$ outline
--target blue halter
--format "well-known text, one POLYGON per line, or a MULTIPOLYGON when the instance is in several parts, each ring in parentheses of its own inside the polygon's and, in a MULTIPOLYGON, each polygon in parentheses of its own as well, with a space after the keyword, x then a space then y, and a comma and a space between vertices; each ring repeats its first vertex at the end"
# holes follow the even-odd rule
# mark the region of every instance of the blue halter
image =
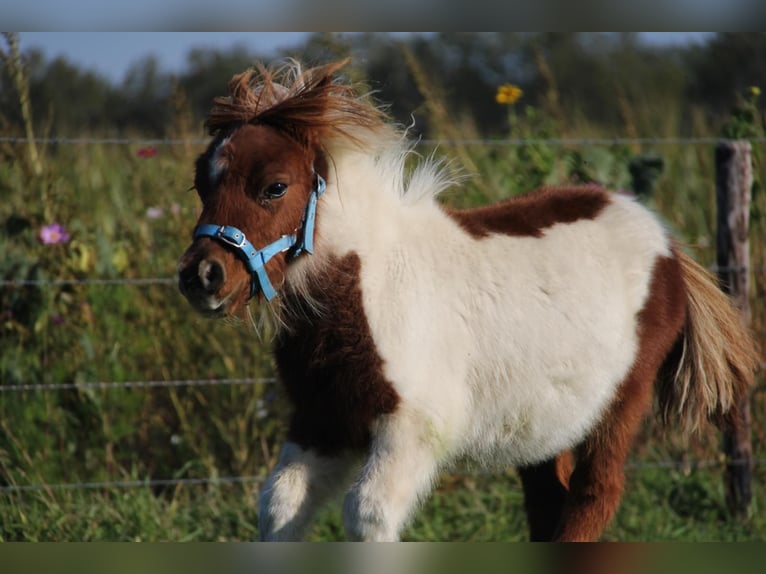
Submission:
POLYGON ((244 263, 251 276, 250 294, 251 298, 257 294, 259 288, 269 302, 276 296, 276 291, 272 285, 265 268, 266 263, 273 257, 279 253, 293 249, 291 256, 296 257, 305 251, 310 254, 314 252, 313 242, 315 226, 316 209, 318 198, 324 193, 326 186, 325 180, 317 173, 316 185, 310 193, 302 224, 295 234, 283 236, 259 250, 254 247, 246 237, 244 232, 235 227, 226 225, 206 224, 199 225, 194 229, 193 238, 210 237, 218 240, 229 246, 233 247, 244 263))

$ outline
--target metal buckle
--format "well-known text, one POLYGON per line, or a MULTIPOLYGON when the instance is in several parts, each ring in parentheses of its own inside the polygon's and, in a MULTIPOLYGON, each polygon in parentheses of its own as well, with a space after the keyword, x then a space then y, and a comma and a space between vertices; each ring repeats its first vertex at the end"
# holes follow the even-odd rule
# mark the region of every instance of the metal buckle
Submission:
POLYGON ((236 228, 231 229, 223 225, 219 227, 216 233, 216 237, 217 237, 226 243, 236 248, 241 249, 244 247, 247 241, 245 234, 243 232, 236 228), (241 241, 237 242, 237 237, 241 235, 241 241))

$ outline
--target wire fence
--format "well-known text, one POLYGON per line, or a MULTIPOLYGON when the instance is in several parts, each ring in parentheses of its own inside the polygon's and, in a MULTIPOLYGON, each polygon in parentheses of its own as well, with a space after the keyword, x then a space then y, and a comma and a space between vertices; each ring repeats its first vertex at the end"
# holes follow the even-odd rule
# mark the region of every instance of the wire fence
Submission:
MULTIPOLYGON (((0 494, 15 494, 64 491, 101 490, 187 486, 205 486, 253 484, 258 485, 264 478, 256 476, 226 476, 224 477, 192 478, 160 478, 140 480, 127 480, 60 483, 56 484, 37 483, 4 485, 0 486, 0 494)), ((273 377, 255 378, 203 379, 140 381, 123 381, 44 384, 22 384, 0 385, 0 393, 47 392, 79 390, 102 390, 195 387, 207 387, 269 385, 277 383, 277 379, 273 377)), ((625 470, 638 472, 653 469, 689 472, 707 469, 723 470, 727 466, 746 464, 746 460, 726 460, 722 458, 715 460, 679 460, 633 461, 625 465, 625 470)), ((754 467, 766 465, 766 459, 754 459, 750 461, 754 467)), ((457 472, 452 474, 476 475, 476 472, 466 473, 457 472)), ((484 476, 489 472, 482 472, 484 476)))
MULTIPOLYGON (((14 494, 65 491, 101 490, 187 486, 207 486, 252 484, 257 485, 264 480, 260 476, 226 476, 224 477, 192 478, 160 478, 140 480, 127 480, 60 483, 56 484, 39 483, 0 485, 0 494, 14 494)), ((0 385, 0 393, 39 392, 98 389, 106 390, 187 387, 217 387, 221 386, 275 384, 278 379, 271 377, 257 378, 207 379, 93 382, 77 383, 0 385)), ((712 469, 722 470, 726 467, 748 464, 758 467, 766 465, 766 459, 738 460, 728 460, 720 458, 704 460, 679 460, 633 461, 625 465, 625 470, 638 472, 652 469, 681 471, 687 473, 699 470, 712 469)), ((476 476, 476 472, 456 472, 452 475, 469 475, 476 476)), ((489 472, 480 472, 481 475, 489 475, 489 472)))
POLYGON ((154 488, 172 486, 204 486, 227 485, 254 483, 259 483, 263 481, 263 477, 251 476, 228 476, 224 477, 194 478, 131 480, 84 482, 79 482, 52 484, 32 484, 0 486, 0 493, 31 493, 43 491, 47 492, 73 490, 99 490, 145 488, 154 488))
MULTIPOLYGON (((717 137, 594 137, 592 138, 504 138, 492 139, 486 138, 464 139, 419 139, 415 143, 419 145, 436 146, 511 146, 540 145, 558 147, 581 146, 670 145, 710 145, 733 140, 717 137)), ((210 143, 210 138, 163 138, 83 137, 39 137, 31 139, 35 143, 49 145, 124 145, 147 146, 169 146, 206 145, 210 143)), ((0 137, 0 143, 17 144, 29 143, 29 139, 25 137, 5 136, 0 137)), ((753 143, 766 143, 766 137, 752 137, 747 140, 753 143)))
POLYGON ((205 386, 209 387, 257 385, 264 384, 274 384, 277 380, 272 377, 264 377, 260 378, 203 379, 173 380, 99 382, 35 384, 22 384, 0 385, 0 393, 55 391, 80 390, 107 390, 144 388, 197 387, 205 386))
MULTIPOLYGON (((183 486, 209 486, 254 484, 259 486, 265 479, 260 476, 226 476, 224 477, 126 480, 83 482, 77 482, 50 484, 41 483, 0 486, 0 493, 7 494, 15 494, 62 491, 107 490, 122 490, 138 488, 153 488, 183 486)), ((707 469, 722 470, 725 466, 740 465, 751 463, 754 467, 766 465, 766 459, 755 459, 748 461, 744 460, 718 460, 660 461, 629 462, 625 466, 626 471, 637 471, 660 469, 688 472, 707 469)), ((487 471, 478 473, 473 471, 448 473, 454 476, 489 476, 493 474, 487 471)))
POLYGON ((102 278, 80 279, 46 279, 32 280, 0 279, 0 287, 37 287, 60 286, 117 285, 177 285, 178 281, 176 277, 165 277, 163 278, 102 278))
MULTIPOLYGON (((96 286, 112 286, 127 285, 142 286, 159 285, 176 286, 178 282, 178 277, 155 277, 153 278, 97 278, 75 279, 36 279, 32 280, 20 279, 0 279, 0 287, 9 287, 13 288, 30 287, 96 286)), ((741 267, 732 267, 712 265, 707 268, 713 273, 736 272, 766 273, 766 266, 741 267)))
MULTIPOLYGON (((420 139, 415 144, 425 146, 511 146, 540 145, 559 147, 582 146, 681 145, 713 145, 730 140, 711 137, 639 137, 635 138, 615 137, 611 138, 544 138, 468 139, 442 140, 420 139)), ((13 484, 0 486, 0 493, 9 494, 81 490, 100 490, 186 486, 204 486, 258 484, 265 480, 259 476, 225 476, 202 478, 153 478, 149 479, 58 483, 13 484)), ((273 384, 277 381, 272 377, 254 378, 200 379, 136 381, 105 381, 38 384, 0 384, 0 395, 12 393, 131 389, 149 389, 191 387, 216 387, 273 384)), ((87 286, 116 286, 123 285, 144 286, 159 285, 176 286, 177 277, 132 278, 38 279, 30 280, 0 279, 0 288, 87 286)), ((201 146, 209 144, 209 138, 182 138, 178 139, 160 138, 84 137, 48 137, 32 139, 35 143, 53 145, 201 146)), ((755 459, 750 461, 717 459, 713 460, 687 460, 633 461, 625 465, 626 470, 637 471, 652 469, 691 471, 702 469, 721 469, 750 462, 755 466, 766 466, 766 459, 755 459)), ((712 272, 745 272, 766 273, 766 265, 748 268, 719 267, 714 265, 709 268, 712 272)), ((2 136, 0 143, 15 144, 27 143, 29 138, 2 136)), ((749 138, 752 143, 765 143, 766 137, 749 138)))

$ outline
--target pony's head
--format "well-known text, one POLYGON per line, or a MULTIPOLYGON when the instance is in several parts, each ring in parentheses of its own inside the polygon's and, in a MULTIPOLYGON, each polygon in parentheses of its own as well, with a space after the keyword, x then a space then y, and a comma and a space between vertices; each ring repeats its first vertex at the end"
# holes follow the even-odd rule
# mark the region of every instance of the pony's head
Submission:
POLYGON ((335 82, 334 74, 346 61, 301 71, 297 62, 276 70, 261 67, 236 76, 228 83, 229 96, 216 98, 206 123, 213 139, 204 153, 197 159, 194 185, 202 203, 202 211, 193 234, 193 241, 179 262, 179 289, 199 312, 215 316, 239 313, 253 295, 273 299, 284 280, 288 265, 300 255, 313 250, 313 232, 316 204, 329 176, 326 143, 330 138, 343 137, 353 140, 355 128, 372 127, 382 121, 379 110, 356 96, 351 87, 335 82))

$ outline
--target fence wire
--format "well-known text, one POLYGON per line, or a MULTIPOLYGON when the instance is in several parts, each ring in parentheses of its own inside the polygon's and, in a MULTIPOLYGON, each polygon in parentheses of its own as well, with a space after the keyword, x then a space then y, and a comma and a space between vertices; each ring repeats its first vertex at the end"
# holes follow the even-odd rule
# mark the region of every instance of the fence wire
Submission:
MULTIPOLYGON (((240 386, 268 385, 277 384, 277 379, 273 377, 252 378, 244 377, 242 378, 203 379, 190 379, 143 381, 80 382, 58 383, 0 384, 0 393, 47 392, 74 390, 107 390, 149 388, 201 387, 240 386)), ((752 391, 761 392, 766 390, 766 385, 757 385, 752 391)), ((766 370, 766 361, 759 365, 761 370, 766 370)))
POLYGON ((46 279, 30 280, 0 279, 0 287, 59 286, 94 285, 177 285, 178 281, 177 278, 164 277, 162 278, 108 278, 78 279, 46 279))
POLYGON ((48 491, 80 490, 120 489, 143 488, 151 488, 167 486, 208 486, 241 484, 262 482, 264 478, 253 476, 228 476, 224 477, 163 479, 132 480, 114 481, 80 482, 52 484, 33 484, 0 486, 0 493, 18 493, 48 491))
POLYGON ((105 389, 110 390, 121 388, 157 388, 180 387, 223 386, 274 384, 277 380, 271 376, 262 378, 201 379, 173 380, 110 382, 101 382, 34 384, 22 384, 0 385, 0 393, 11 392, 30 392, 53 391, 105 389))
MULTIPOLYGON (((129 285, 140 286, 161 285, 176 286, 178 282, 178 277, 156 277, 154 278, 102 278, 80 279, 37 279, 33 280, 17 279, 0 279, 0 287, 50 287, 73 286, 108 286, 129 285)), ((707 268, 713 273, 735 272, 766 273, 766 266, 743 267, 745 266, 733 267, 712 265, 707 268)))
MULTIPOLYGON (((79 482, 48 484, 43 483, 0 486, 0 493, 7 494, 15 494, 80 490, 99 490, 170 487, 177 486, 207 486, 257 484, 262 483, 265 479, 259 476, 227 476, 223 477, 156 479, 79 482)), ((658 469, 675 470, 686 472, 709 469, 722 469, 727 466, 745 465, 749 462, 743 459, 730 461, 720 460, 664 461, 628 462, 624 468, 628 471, 637 471, 658 469)), ((477 476, 500 476, 500 472, 495 473, 487 472, 452 472, 444 475, 472 477, 477 476)), ((754 459, 750 461, 754 467, 766 464, 766 459, 754 459)))
MULTIPOLYGON (((595 137, 591 138, 512 138, 492 139, 486 138, 445 140, 441 139, 420 139, 415 141, 417 145, 450 147, 455 146, 511 146, 540 145, 557 147, 582 146, 666 145, 710 145, 724 142, 739 141, 718 137, 595 137)), ((120 145, 153 146, 206 145, 210 143, 210 138, 134 138, 112 137, 63 137, 42 137, 32 138, 33 143, 52 145, 120 145)), ((0 143, 21 144, 29 142, 29 138, 17 136, 0 136, 0 143)), ((755 143, 766 142, 766 137, 753 137, 746 140, 755 143)))

